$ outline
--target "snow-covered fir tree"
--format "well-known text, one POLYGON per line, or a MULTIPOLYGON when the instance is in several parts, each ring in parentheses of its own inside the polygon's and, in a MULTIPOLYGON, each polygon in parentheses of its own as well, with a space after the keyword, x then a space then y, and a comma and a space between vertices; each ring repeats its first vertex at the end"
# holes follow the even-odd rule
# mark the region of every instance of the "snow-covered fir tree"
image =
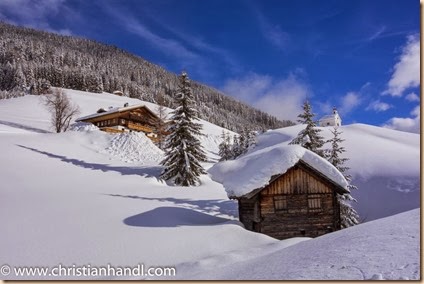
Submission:
MULTIPOLYGON (((342 173, 349 184, 348 186, 348 190, 357 189, 356 185, 351 184, 352 177, 347 172, 349 169, 349 167, 345 166, 344 163, 350 159, 341 156, 346 152, 345 148, 339 144, 346 140, 339 138, 342 132, 335 128, 334 128, 333 132, 333 137, 326 142, 331 143, 331 148, 327 152, 329 162, 334 166, 342 173)), ((346 194, 342 195, 338 195, 338 200, 340 205, 341 225, 342 228, 345 228, 359 224, 359 216, 355 209, 352 207, 351 202, 356 202, 355 198, 352 198, 350 194, 346 194)))
POLYGON ((233 158, 233 155, 231 151, 230 137, 228 133, 223 130, 222 133, 221 137, 223 141, 219 144, 219 156, 221 157, 220 161, 223 161, 228 160, 233 158))
POLYGON ((206 173, 200 163, 207 160, 206 154, 203 150, 198 138, 201 134, 202 125, 193 121, 198 120, 198 113, 194 106, 194 101, 189 79, 187 73, 183 72, 180 76, 180 81, 175 98, 177 107, 172 113, 172 118, 173 124, 170 128, 171 134, 168 136, 165 147, 165 159, 160 163, 165 167, 160 177, 165 180, 172 180, 176 185, 185 186, 192 186, 200 184, 199 176, 206 173))
POLYGON ((233 142, 231 146, 231 159, 234 159, 241 155, 241 148, 239 142, 239 138, 235 135, 233 135, 233 142))
POLYGON ((252 130, 249 130, 248 133, 247 139, 248 149, 251 149, 255 147, 257 143, 257 132, 252 130))
POLYGON ((238 138, 239 151, 238 156, 243 154, 247 152, 248 148, 248 143, 247 132, 248 132, 246 128, 244 127, 240 133, 239 137, 238 138))
POLYGON ((298 133, 297 137, 296 137, 288 144, 298 144, 307 149, 321 156, 321 157, 325 157, 325 154, 322 148, 325 143, 324 138, 320 135, 321 129, 318 129, 316 121, 314 119, 315 115, 312 111, 312 108, 308 100, 305 100, 303 107, 303 113, 298 115, 298 122, 306 125, 305 129, 304 129, 298 133))

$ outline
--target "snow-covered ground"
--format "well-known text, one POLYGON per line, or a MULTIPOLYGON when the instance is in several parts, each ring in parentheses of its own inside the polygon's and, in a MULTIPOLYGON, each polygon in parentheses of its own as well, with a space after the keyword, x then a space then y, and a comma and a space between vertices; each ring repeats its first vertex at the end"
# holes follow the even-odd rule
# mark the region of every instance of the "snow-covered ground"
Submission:
MULTIPOLYGON (((134 266, 139 263, 149 266, 176 266, 178 279, 194 278, 281 279, 297 278, 308 279, 359 279, 377 277, 388 279, 410 278, 415 280, 421 276, 416 272, 419 261, 419 218, 417 210, 331 234, 312 240, 301 238, 279 241, 264 235, 247 231, 238 223, 236 202, 228 199, 223 187, 206 176, 201 176, 202 186, 187 188, 169 186, 158 179, 161 169, 153 153, 156 149, 142 135, 128 136, 106 133, 83 127, 61 134, 51 133, 48 114, 36 96, 24 97, 0 101, 0 225, 0 265, 21 266, 92 265, 134 266), (284 269, 280 266, 299 252, 299 267, 293 264, 284 269), (337 256, 344 255, 346 263, 334 258, 335 249, 339 250, 337 256), (343 250, 342 244, 357 244, 343 250), (121 155, 120 147, 130 155, 121 155), (398 269, 391 275, 388 268, 398 269), (317 264, 326 269, 313 269, 317 264), (354 266, 362 270, 363 274, 355 270, 354 266)), ((359 125, 343 127, 347 137, 349 132, 362 133, 371 144, 382 141, 395 144, 409 161, 396 160, 397 164, 387 165, 380 170, 373 169, 380 152, 365 151, 363 147, 357 146, 364 153, 362 160, 373 162, 367 171, 369 178, 385 171, 392 173, 398 168, 400 178, 407 178, 407 168, 414 164, 415 154, 419 152, 419 143, 405 133, 359 125)), ((67 90, 67 94, 81 109, 81 116, 88 115, 103 107, 139 104, 139 100, 107 94, 95 94, 67 90)), ((202 121, 206 135, 201 140, 210 158, 215 160, 222 128, 202 121)), ((298 130, 294 127, 267 133, 260 139, 258 148, 286 139, 298 130)), ((378 202, 386 201, 386 195, 380 193, 378 202)), ((410 192, 403 190, 401 194, 415 194, 415 189, 410 192)), ((12 274, 1 278, 8 279, 18 278, 12 274)), ((153 111, 156 105, 145 103, 153 111)), ((347 151, 354 152, 356 148, 349 146, 347 151)), ((366 190, 360 185, 360 192, 366 190)), ((402 211, 409 209, 408 204, 402 211)))
POLYGON ((247 279, 258 280, 284 279, 289 280, 309 280, 313 279, 330 280, 416 280, 420 279, 420 247, 419 242, 420 210, 416 209, 393 216, 373 221, 296 244, 286 248, 277 248, 268 254, 235 263, 219 266, 209 267, 203 271, 184 276, 184 278, 195 279, 243 280, 247 279))

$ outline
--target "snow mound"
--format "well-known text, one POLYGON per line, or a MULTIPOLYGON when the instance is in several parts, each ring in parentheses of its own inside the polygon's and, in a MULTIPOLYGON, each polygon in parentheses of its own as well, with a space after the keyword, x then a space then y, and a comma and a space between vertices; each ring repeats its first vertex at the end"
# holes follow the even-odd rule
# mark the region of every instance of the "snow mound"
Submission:
POLYGON ((99 128, 91 123, 79 122, 75 122, 77 123, 72 124, 69 129, 72 131, 77 131, 84 132, 95 131, 99 130, 99 128))
POLYGON ((301 160, 313 168, 326 176, 335 183, 346 189, 348 184, 342 174, 332 165, 326 160, 314 153, 298 145, 280 145, 265 148, 258 151, 254 151, 238 159, 221 162, 215 165, 208 171, 214 181, 222 183, 229 197, 239 197, 249 193, 254 190, 266 186, 269 182, 271 177, 278 174, 283 174, 301 160))
POLYGON ((158 164, 163 158, 163 151, 158 148, 144 133, 140 132, 132 132, 128 133, 123 133, 117 134, 111 139, 110 146, 105 149, 110 154, 119 158, 123 161, 128 163, 135 162, 140 162, 144 164, 158 164))

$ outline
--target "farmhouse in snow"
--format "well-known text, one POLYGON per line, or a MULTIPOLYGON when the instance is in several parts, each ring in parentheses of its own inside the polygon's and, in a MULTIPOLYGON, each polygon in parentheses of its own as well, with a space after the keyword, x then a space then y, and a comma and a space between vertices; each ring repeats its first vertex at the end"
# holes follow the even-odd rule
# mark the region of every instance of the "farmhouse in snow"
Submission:
POLYGON ((347 182, 339 171, 324 159, 312 152, 297 145, 279 145, 279 146, 254 152, 236 160, 219 163, 209 170, 214 180, 223 183, 229 197, 238 200, 239 212, 239 218, 247 230, 263 233, 278 239, 283 239, 295 237, 316 237, 340 229, 340 208, 337 199, 338 194, 348 193, 347 182))
POLYGON ((319 126, 325 127, 328 126, 338 127, 341 126, 342 121, 338 113, 336 108, 334 106, 333 111, 333 113, 329 115, 327 115, 323 117, 319 120, 319 126))
POLYGON ((155 141, 157 140, 157 126, 160 120, 160 118, 145 105, 137 105, 129 106, 125 103, 124 107, 109 108, 108 110, 101 108, 94 114, 79 118, 76 121, 91 123, 97 126, 100 130, 114 133, 135 131, 140 132, 144 132, 146 136, 155 141))

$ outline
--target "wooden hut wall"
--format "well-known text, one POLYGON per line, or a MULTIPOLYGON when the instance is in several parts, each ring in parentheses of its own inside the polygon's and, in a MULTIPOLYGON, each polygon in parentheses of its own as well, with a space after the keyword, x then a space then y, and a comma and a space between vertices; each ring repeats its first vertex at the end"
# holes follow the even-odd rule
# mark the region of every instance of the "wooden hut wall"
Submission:
POLYGON ((260 231, 278 239, 282 239, 301 236, 314 237, 336 230, 337 222, 335 207, 337 206, 335 198, 335 193, 330 184, 303 167, 299 166, 295 166, 286 173, 275 180, 266 188, 259 193, 260 197, 261 218, 260 231))

